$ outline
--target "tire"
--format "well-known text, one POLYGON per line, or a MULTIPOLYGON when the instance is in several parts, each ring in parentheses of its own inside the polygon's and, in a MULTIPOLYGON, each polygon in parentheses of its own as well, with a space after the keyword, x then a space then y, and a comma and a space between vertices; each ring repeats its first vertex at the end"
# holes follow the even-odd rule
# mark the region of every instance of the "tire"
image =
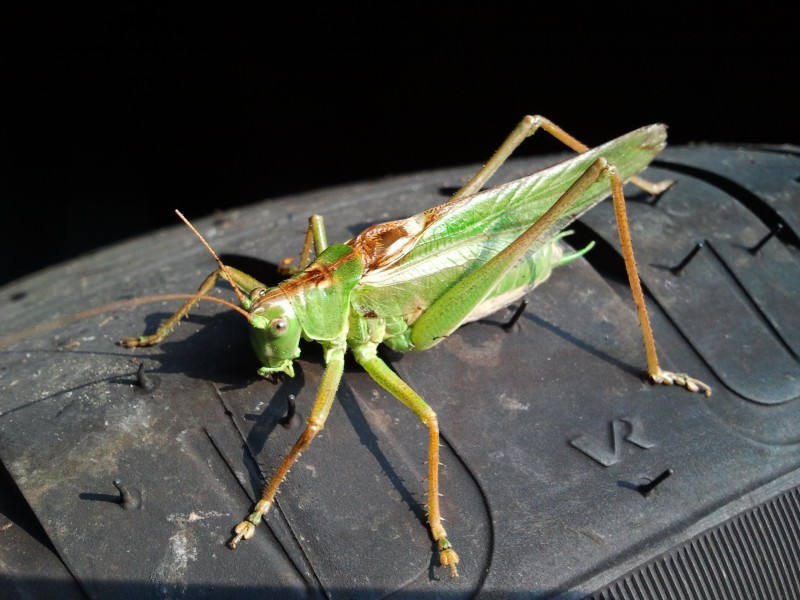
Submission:
MULTIPOLYGON (((578 248, 593 239, 598 245, 585 258, 558 269, 547 283, 530 294, 530 306, 509 333, 500 327, 512 310, 464 327, 431 351, 390 356, 392 366, 436 409, 443 432, 442 509, 450 537, 461 557, 458 580, 439 568, 424 512, 426 428, 353 365, 349 364, 328 424, 288 477, 266 526, 234 552, 224 547, 232 526, 247 513, 266 476, 297 436, 322 373, 320 351, 305 345, 295 378, 272 384, 259 378, 241 317, 211 304, 200 306, 166 342, 154 348, 130 350, 115 345, 116 339, 152 329, 176 307, 168 302, 90 311, 111 302, 156 294, 192 292, 215 266, 203 248, 180 226, 119 244, 2 287, 0 435, 3 487, 0 528, 0 584, 14 598, 50 595, 66 598, 235 597, 288 598, 325 597, 524 598, 800 598, 800 309, 798 148, 697 146, 667 149, 647 172, 649 180, 674 179, 677 183, 656 201, 628 188, 633 240, 663 366, 690 373, 713 387, 711 398, 645 383, 640 336, 620 265, 612 207, 605 202, 583 217, 568 240, 578 248), (285 420, 289 395, 297 396, 297 416, 285 420), (121 504, 113 480, 119 479, 132 498, 121 504)), ((253 205, 194 223, 227 262, 271 283, 280 260, 298 252, 308 214, 324 213, 330 240, 346 240, 371 223, 407 216, 434 204, 475 170, 474 165, 345 186, 253 205)), ((518 178, 556 160, 549 157, 509 161, 501 177, 518 178)))

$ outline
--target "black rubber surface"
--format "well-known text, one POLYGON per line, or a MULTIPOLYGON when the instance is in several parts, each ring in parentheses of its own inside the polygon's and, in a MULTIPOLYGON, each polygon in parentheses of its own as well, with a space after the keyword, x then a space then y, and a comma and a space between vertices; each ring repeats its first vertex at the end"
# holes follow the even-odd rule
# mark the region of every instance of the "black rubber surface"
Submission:
MULTIPOLYGON (((713 386, 711 399, 677 389, 653 388, 644 381, 642 344, 620 268, 611 203, 598 206, 577 225, 574 243, 599 240, 587 258, 565 266, 531 296, 528 309, 510 333, 501 328, 511 309, 463 328, 430 351, 390 357, 392 365, 438 412, 443 435, 442 508, 452 540, 462 559, 456 581, 438 566, 424 516, 426 429, 352 363, 326 427, 288 477, 268 525, 234 552, 225 547, 231 527, 248 511, 261 482, 298 435, 322 372, 319 350, 305 345, 296 378, 276 385, 258 378, 243 319, 209 304, 198 309, 164 344, 151 349, 125 350, 113 342, 152 329, 177 306, 167 302, 99 313, 35 329, 52 319, 122 299, 194 290, 214 264, 190 233, 177 225, 0 288, 0 456, 3 479, 0 561, 5 598, 44 596, 106 598, 213 597, 455 598, 708 597, 776 598, 800 596, 800 521, 797 498, 800 475, 800 292, 800 151, 796 148, 728 148, 701 146, 667 149, 647 177, 679 181, 657 201, 628 189, 632 231, 663 366, 688 372, 713 386), (119 505, 116 478, 141 505, 119 505), (282 423, 290 394, 296 395, 297 417, 282 423), (672 473, 646 495, 643 486, 665 473, 672 473), (700 248, 679 272, 674 268, 702 242, 700 248)), ((331 242, 347 239, 370 223, 406 216, 443 200, 441 191, 458 187, 475 168, 467 167, 330 189, 241 209, 196 224, 226 261, 268 281, 280 260, 299 251, 307 215, 323 213, 331 242)), ((552 158, 511 161, 500 177, 514 179, 552 162, 552 158)))

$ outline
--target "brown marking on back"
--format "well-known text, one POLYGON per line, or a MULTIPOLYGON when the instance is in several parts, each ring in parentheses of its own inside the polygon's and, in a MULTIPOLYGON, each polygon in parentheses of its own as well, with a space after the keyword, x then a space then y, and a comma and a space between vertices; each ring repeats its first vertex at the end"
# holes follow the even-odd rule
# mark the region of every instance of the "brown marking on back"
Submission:
POLYGON ((324 287, 330 284, 335 279, 335 271, 342 265, 352 260, 352 255, 345 255, 331 263, 327 264, 316 262, 311 263, 306 269, 292 277, 278 284, 278 288, 288 297, 291 297, 300 290, 315 287, 324 287))
POLYGON ((317 287, 324 283, 332 274, 332 270, 330 265, 320 265, 316 263, 312 263, 302 272, 278 284, 278 286, 288 297, 292 297, 301 289, 305 289, 313 287, 317 287))
POLYGON ((377 224, 367 228, 354 238, 347 242, 360 256, 365 266, 365 273, 390 266, 401 259, 414 248, 419 238, 426 229, 449 212, 469 202, 470 197, 449 200, 442 204, 430 208, 409 218, 377 224))
POLYGON ((293 297, 301 290, 321 286, 332 277, 337 262, 330 265, 321 265, 317 263, 313 263, 302 272, 278 284, 277 287, 268 289, 266 294, 257 300, 250 308, 251 313, 263 305, 276 301, 288 301, 288 299, 293 297))
POLYGON ((251 314, 263 305, 278 301, 289 301, 283 289, 279 286, 274 288, 269 288, 266 293, 253 303, 249 310, 251 314))
POLYGON ((405 256, 414 246, 421 232, 424 231, 425 224, 424 212, 408 219, 398 220, 374 225, 366 229, 348 243, 360 256, 365 266, 365 272, 390 265, 405 256))

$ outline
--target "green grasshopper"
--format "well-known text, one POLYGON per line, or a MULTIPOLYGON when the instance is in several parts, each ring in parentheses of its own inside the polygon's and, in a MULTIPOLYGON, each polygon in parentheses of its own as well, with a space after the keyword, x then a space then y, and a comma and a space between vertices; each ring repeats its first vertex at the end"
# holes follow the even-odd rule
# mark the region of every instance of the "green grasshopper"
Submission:
POLYGON ((526 116, 476 175, 448 201, 409 218, 373 225, 343 244, 327 245, 323 221, 318 215, 311 218, 300 260, 300 268, 276 287, 268 288, 247 274, 223 264, 195 228, 178 212, 215 258, 220 267, 206 278, 196 293, 152 335, 121 339, 123 346, 148 346, 161 342, 200 299, 205 299, 220 277, 230 283, 250 324, 252 344, 262 365, 257 373, 267 378, 278 372, 294 376, 293 361, 300 355, 300 338, 322 344, 326 368, 305 429, 266 485, 251 514, 237 525, 229 547, 251 538, 273 503, 279 486, 298 457, 324 425, 343 374, 346 349, 380 386, 410 408, 429 430, 427 515, 431 533, 439 548, 441 564, 457 576, 458 557, 443 526, 439 503, 439 426, 435 411, 376 354, 379 343, 401 352, 429 349, 462 325, 481 318, 517 300, 548 278, 552 269, 581 255, 586 249, 566 255, 558 241, 565 226, 611 194, 615 208, 622 250, 645 344, 648 375, 652 383, 674 384, 710 395, 709 386, 689 376, 661 370, 633 255, 625 209, 623 182, 628 181, 653 194, 662 193, 672 182, 653 183, 637 176, 665 146, 666 130, 661 124, 641 128, 591 150, 548 120, 539 116, 526 116), (496 188, 479 191, 516 147, 541 127, 579 154, 565 162, 496 188), (309 261, 312 243, 317 259, 309 261))

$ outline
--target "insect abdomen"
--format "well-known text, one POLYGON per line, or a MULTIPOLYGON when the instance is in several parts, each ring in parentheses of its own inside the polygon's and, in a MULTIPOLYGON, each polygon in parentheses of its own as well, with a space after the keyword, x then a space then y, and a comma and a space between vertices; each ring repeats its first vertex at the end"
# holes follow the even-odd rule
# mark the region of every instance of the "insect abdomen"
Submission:
POLYGON ((555 240, 527 256, 500 281, 485 300, 473 309, 465 319, 462 324, 481 319, 513 303, 520 298, 548 279, 553 269, 561 264, 564 252, 559 241, 555 240))

